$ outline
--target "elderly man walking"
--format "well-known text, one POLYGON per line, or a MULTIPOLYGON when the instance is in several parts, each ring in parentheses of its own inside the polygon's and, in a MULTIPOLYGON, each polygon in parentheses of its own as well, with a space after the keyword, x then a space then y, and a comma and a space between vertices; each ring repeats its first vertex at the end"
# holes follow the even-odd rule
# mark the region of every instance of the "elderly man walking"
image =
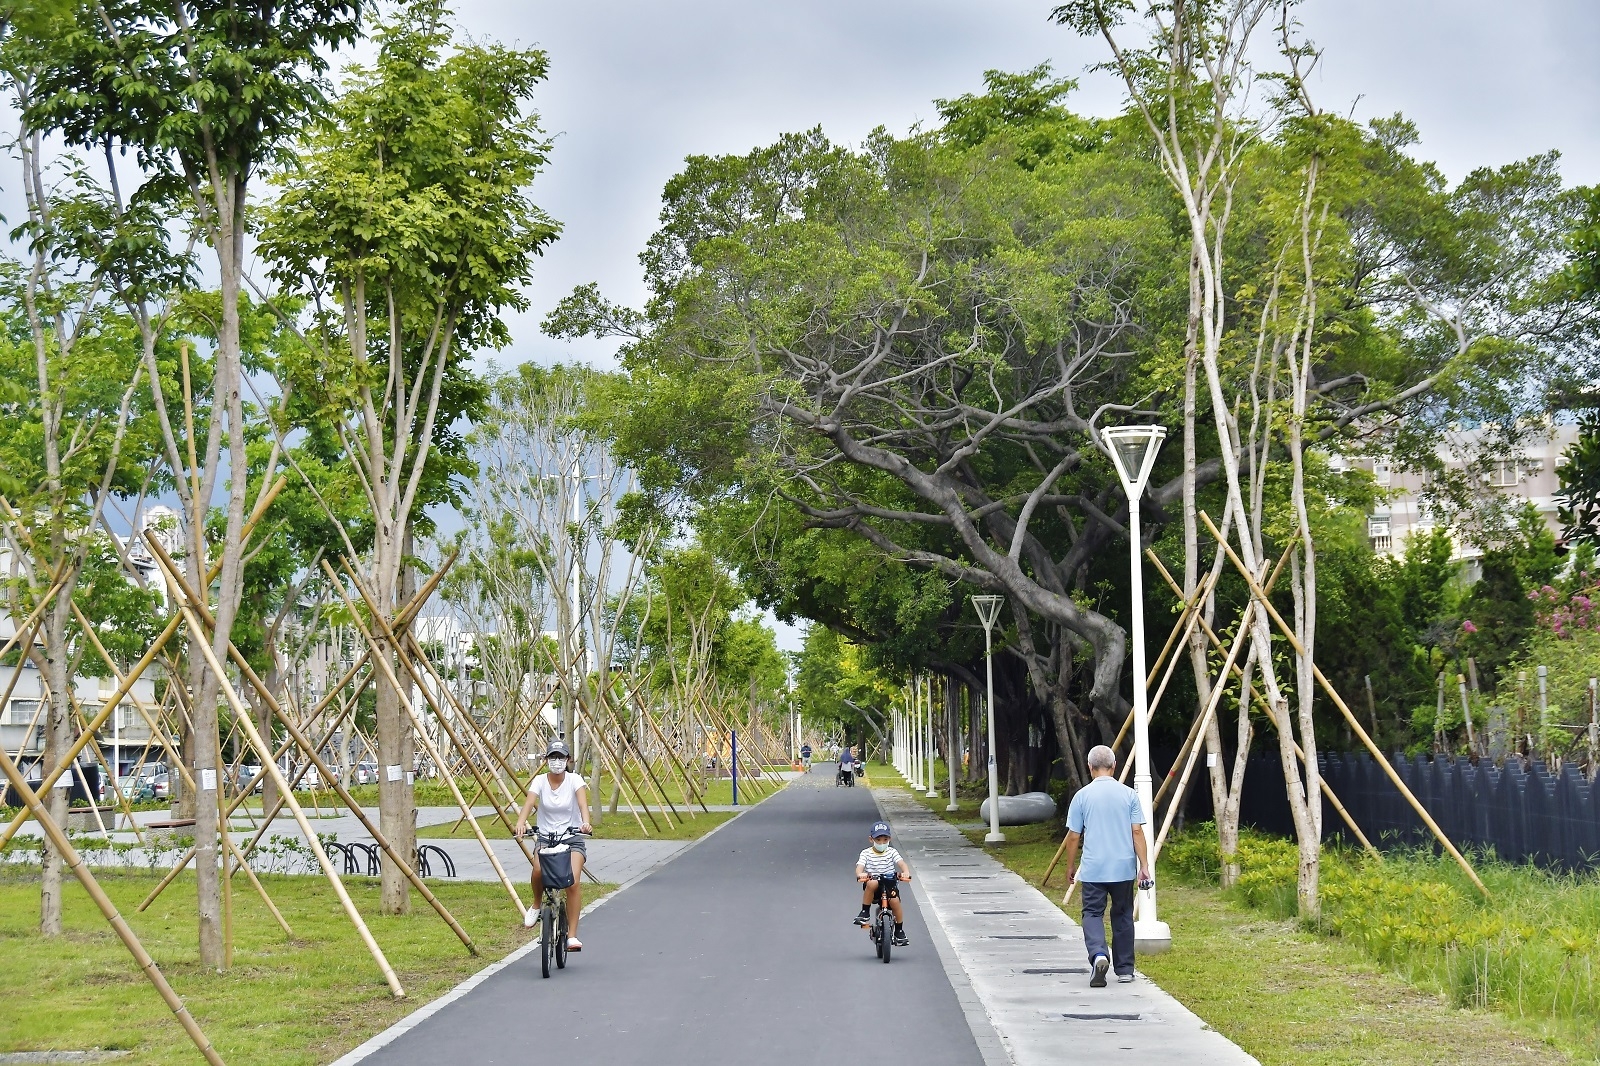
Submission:
POLYGON ((1136 886, 1150 882, 1143 813, 1135 791, 1115 780, 1115 753, 1102 744, 1091 749, 1086 757, 1092 781, 1074 795, 1068 810, 1065 860, 1068 882, 1080 881, 1082 893, 1082 930, 1092 970, 1091 987, 1105 987, 1107 970, 1113 968, 1120 983, 1133 982, 1135 965, 1133 904, 1136 886), (1112 942, 1108 953, 1104 919, 1108 901, 1111 908, 1112 942), (1082 864, 1077 863, 1081 846, 1082 864))

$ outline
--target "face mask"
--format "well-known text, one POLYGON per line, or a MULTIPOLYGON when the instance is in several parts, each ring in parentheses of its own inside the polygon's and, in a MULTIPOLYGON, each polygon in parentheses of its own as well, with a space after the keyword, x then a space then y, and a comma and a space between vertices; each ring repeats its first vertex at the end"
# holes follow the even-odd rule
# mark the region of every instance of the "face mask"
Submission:
POLYGON ((879 843, 874 841, 871 846, 875 852, 882 853, 887 851, 889 847, 889 843, 879 843))
POLYGON ((564 773, 567 768, 567 760, 563 758, 553 758, 548 760, 549 772, 557 774, 564 773))

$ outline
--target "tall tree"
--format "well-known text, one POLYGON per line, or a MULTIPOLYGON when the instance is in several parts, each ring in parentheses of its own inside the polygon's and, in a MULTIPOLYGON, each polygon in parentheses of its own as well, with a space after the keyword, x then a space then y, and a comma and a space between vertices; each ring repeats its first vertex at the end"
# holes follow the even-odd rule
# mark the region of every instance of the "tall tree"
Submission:
MULTIPOLYGON (((132 151, 145 179, 139 194, 182 201, 213 252, 220 290, 210 384, 211 414, 203 448, 184 448, 169 419, 162 419, 167 456, 185 515, 185 551, 193 574, 220 562, 220 579, 213 590, 215 627, 209 641, 218 660, 224 659, 242 593, 247 478, 226 476, 231 465, 243 467, 245 448, 240 302, 244 284, 246 220, 252 180, 321 101, 327 52, 355 39, 362 6, 357 0, 57 0, 25 27, 41 73, 25 118, 36 128, 58 133, 70 144, 112 155, 132 151), (220 490, 225 496, 221 539, 213 543, 207 515, 220 490)), ((203 788, 195 800, 200 961, 209 970, 223 966, 217 792, 203 788)), ((217 704, 221 683, 198 653, 189 655, 187 679, 194 716, 193 758, 198 782, 217 781, 217 704)), ((147 365, 159 415, 178 384, 147 365)), ((208 640, 204 633, 190 633, 190 642, 208 640)), ((153 343, 146 339, 147 360, 153 362, 153 343)))
MULTIPOLYGON (((348 71, 348 86, 304 142, 262 230, 262 247, 282 288, 309 308, 300 358, 286 367, 283 386, 332 430, 357 471, 374 522, 368 577, 380 609, 393 615, 405 597, 413 530, 422 505, 449 492, 463 456, 454 423, 477 408, 484 394, 467 366, 472 353, 509 340, 501 313, 527 306, 519 286, 530 278, 534 257, 557 236, 558 226, 528 200, 527 187, 546 160, 548 146, 527 103, 548 68, 544 52, 481 44, 453 45, 447 10, 440 0, 420 0, 401 9, 379 29, 377 63, 348 71)), ((413 846, 415 807, 409 780, 413 742, 400 691, 380 680, 377 713, 381 819, 384 832, 404 854, 413 846)), ((384 912, 403 913, 409 906, 407 881, 386 858, 383 868, 384 912)), ((354 542, 343 544, 352 561, 358 556, 354 542)))

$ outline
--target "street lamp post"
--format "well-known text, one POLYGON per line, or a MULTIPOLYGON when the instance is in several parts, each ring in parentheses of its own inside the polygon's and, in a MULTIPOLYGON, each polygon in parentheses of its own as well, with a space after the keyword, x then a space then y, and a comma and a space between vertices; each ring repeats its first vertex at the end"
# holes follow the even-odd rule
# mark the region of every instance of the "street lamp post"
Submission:
MULTIPOLYGON (((1128 425, 1101 430, 1101 440, 1113 461, 1128 502, 1131 581, 1131 624, 1134 743, 1134 786, 1144 816, 1147 835, 1153 827, 1153 800, 1149 742, 1143 607, 1140 500, 1165 435, 1164 427, 1153 425, 1128 425)), ((1159 920, 1154 886, 1141 892, 1135 931, 1136 944, 1144 951, 1160 951, 1171 945, 1170 927, 1159 920)))
POLYGON ((947 739, 948 802, 946 812, 956 812, 959 808, 957 796, 955 764, 959 755, 960 744, 955 713, 955 704, 946 689, 945 711, 947 739))
POLYGON ((1005 836, 999 829, 998 806, 998 796, 992 662, 992 628, 995 621, 1003 598, 998 595, 975 595, 971 598, 985 631, 987 685, 985 710, 987 721, 987 764, 990 811, 990 829, 985 838, 986 843, 1005 842, 1005 836))
POLYGON ((925 798, 938 798, 936 771, 936 746, 934 741, 933 724, 932 689, 931 682, 925 674, 922 680, 924 714, 925 743, 927 755, 926 766, 927 788, 925 798))

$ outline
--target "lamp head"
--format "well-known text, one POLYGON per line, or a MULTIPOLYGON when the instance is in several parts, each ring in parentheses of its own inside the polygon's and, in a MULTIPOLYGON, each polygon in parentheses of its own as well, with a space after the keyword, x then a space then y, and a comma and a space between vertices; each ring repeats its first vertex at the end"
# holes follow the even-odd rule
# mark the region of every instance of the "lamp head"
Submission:
POLYGON ((973 595, 971 599, 978 614, 986 630, 991 629, 997 617, 1000 606, 1003 600, 1002 596, 991 594, 973 595))
POLYGON ((1103 445, 1109 452, 1129 501, 1136 500, 1141 496, 1166 433, 1165 428, 1159 425, 1126 425, 1101 429, 1100 434, 1103 445))

